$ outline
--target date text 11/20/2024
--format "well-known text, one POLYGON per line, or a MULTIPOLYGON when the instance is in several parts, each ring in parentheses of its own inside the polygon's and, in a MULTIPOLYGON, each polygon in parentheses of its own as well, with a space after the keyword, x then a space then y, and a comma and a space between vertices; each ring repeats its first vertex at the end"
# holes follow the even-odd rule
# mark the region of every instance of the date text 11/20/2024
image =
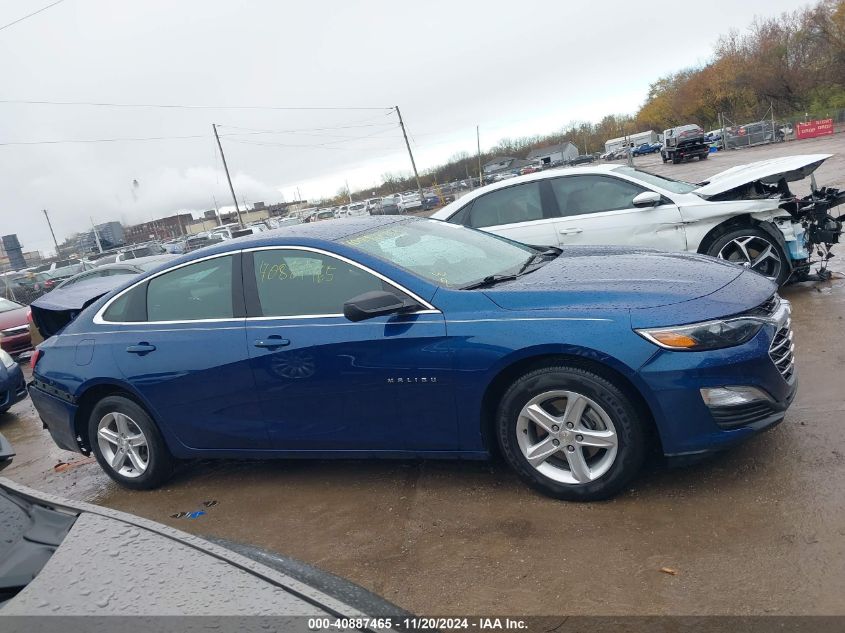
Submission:
POLYGON ((308 628, 313 631, 359 629, 365 628, 374 629, 391 629, 395 627, 408 630, 526 630, 528 625, 525 619, 501 617, 479 617, 475 618, 455 617, 409 617, 405 618, 309 618, 308 623, 308 628))

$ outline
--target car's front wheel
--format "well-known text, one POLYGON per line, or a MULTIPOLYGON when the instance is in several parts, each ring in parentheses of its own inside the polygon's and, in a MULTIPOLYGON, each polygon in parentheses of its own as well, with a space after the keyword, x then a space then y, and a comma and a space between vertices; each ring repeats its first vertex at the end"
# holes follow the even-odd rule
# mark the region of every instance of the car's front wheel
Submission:
POLYGON ((731 231, 719 237, 707 250, 707 254, 722 259, 736 263, 751 269, 765 276, 780 285, 786 282, 790 274, 790 266, 785 252, 776 239, 763 229, 752 226, 731 231))
POLYGON ((173 473, 174 460, 154 422, 143 408, 132 400, 123 396, 115 395, 103 398, 94 406, 89 418, 89 441, 98 462, 108 475, 123 486, 134 489, 152 489, 164 483, 173 473))
POLYGON ((630 400, 613 382, 586 369, 566 366, 548 366, 528 373, 515 381, 505 393, 499 407, 497 421, 498 440, 504 456, 510 465, 527 484, 551 497, 576 501, 591 501, 611 497, 621 490, 640 470, 645 456, 646 436, 643 421, 630 400))

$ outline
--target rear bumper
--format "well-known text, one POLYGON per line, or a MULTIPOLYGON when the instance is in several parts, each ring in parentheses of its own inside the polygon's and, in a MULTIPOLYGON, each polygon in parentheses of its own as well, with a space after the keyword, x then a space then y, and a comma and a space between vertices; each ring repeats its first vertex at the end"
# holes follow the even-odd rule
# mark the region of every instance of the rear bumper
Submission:
POLYGON ((28 389, 32 401, 44 425, 48 430, 55 443, 62 449, 78 452, 82 452, 77 442, 74 422, 77 409, 77 406, 65 400, 46 392, 30 383, 28 389))
MULTIPOLYGON (((12 368, 6 370, 6 379, 0 382, 0 411, 4 411, 16 403, 26 398, 27 393, 25 381, 22 371, 16 363, 12 368)), ((0 366, 1 371, 3 366, 0 366)))

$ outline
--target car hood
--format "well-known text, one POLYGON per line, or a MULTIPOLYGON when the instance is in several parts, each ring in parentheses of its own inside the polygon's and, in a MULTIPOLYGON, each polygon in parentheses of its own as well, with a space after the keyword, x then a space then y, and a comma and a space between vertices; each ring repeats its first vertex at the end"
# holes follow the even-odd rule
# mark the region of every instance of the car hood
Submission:
POLYGON ((501 283, 485 291, 486 295, 500 307, 510 310, 531 310, 602 307, 637 309, 672 305, 711 294, 730 283, 742 274, 744 269, 733 264, 705 256, 686 253, 666 253, 654 250, 611 247, 567 247, 559 257, 538 269, 509 282, 501 283))
MULTIPOLYGON (((0 611, 7 616, 189 616, 306 616, 352 618, 368 616, 411 617, 403 610, 356 585, 295 560, 245 545, 210 541, 137 516, 36 491, 0 477, 0 521, 11 528, 9 538, 0 544, 0 552, 10 555, 0 561, 0 581, 12 592, 0 596, 0 611)), ((0 437, 0 451, 9 452, 10 448, 0 437)))
POLYGON ((807 177, 832 155, 828 154, 815 154, 782 157, 736 166, 712 176, 700 187, 693 192, 706 198, 721 194, 756 181, 768 184, 774 184, 784 179, 788 182, 798 181, 807 177))
POLYGON ((22 306, 22 307, 2 312, 0 312, 0 330, 1 330, 27 324, 27 316, 29 312, 29 308, 22 306))

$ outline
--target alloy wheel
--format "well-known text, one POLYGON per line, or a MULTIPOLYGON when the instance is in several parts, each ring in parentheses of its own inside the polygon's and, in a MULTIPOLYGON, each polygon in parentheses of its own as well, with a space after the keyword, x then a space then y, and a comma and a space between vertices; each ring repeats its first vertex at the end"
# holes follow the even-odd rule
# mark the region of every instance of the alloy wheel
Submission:
POLYGON ((531 399, 521 410, 516 425, 517 442, 525 458, 538 472, 555 481, 567 484, 584 484, 595 480, 607 473, 615 461, 618 450, 618 439, 616 430, 607 412, 591 398, 573 391, 556 390, 542 393, 531 399))
POLYGON ((134 420, 125 414, 118 412, 109 412, 98 422, 97 435, 98 446, 105 460, 116 473, 128 478, 133 478, 141 476, 149 466, 150 454, 148 441, 142 430, 134 420))
POLYGON ((717 255, 718 258, 736 263, 751 269, 777 282, 783 264, 778 250, 774 244, 762 237, 753 235, 737 237, 731 240, 722 247, 717 255))

